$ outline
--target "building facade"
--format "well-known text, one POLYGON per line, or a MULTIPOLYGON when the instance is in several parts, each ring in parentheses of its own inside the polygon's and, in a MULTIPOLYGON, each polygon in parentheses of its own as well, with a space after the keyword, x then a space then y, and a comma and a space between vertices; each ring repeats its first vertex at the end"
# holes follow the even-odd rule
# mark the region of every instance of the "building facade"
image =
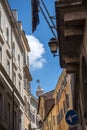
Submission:
MULTIPOLYGON (((24 95, 23 98, 25 103, 24 116, 24 123, 23 121, 24 125, 24 130, 29 130, 30 122, 30 117, 29 113, 30 109, 30 101, 31 89, 30 82, 32 79, 29 69, 29 55, 30 49, 27 38, 26 39, 25 33, 22 29, 21 34, 21 35, 24 47, 24 51, 23 56, 24 57, 23 61, 24 59, 23 64, 23 73, 24 87, 24 92, 23 90, 24 95)), ((22 27, 20 22, 18 22, 20 29, 22 27)))
POLYGON ((31 93, 30 100, 30 112, 29 110, 30 116, 30 120, 31 126, 31 130, 36 130, 34 129, 41 130, 39 128, 37 116, 37 111, 38 103, 38 99, 35 98, 37 97, 34 97, 31 93))
POLYGON ((57 83, 56 87, 54 91, 51 91, 47 93, 45 93, 39 97, 38 112, 38 113, 41 117, 43 123, 42 126, 42 130, 69 130, 70 128, 70 126, 66 123, 65 116, 68 111, 69 110, 73 109, 73 99, 71 85, 71 76, 65 72, 67 71, 65 70, 64 69, 57 83))
POLYGON ((87 69, 87 43, 86 45, 87 39, 87 1, 85 0, 70 0, 72 1, 64 0, 57 0, 55 3, 56 13, 56 17, 57 29, 59 45, 59 49, 60 65, 62 68, 66 68, 67 72, 68 73, 73 74, 74 82, 74 98, 75 96, 74 103, 74 109, 76 109, 78 113, 79 117, 79 125, 82 127, 80 128, 72 128, 78 130, 78 129, 85 130, 87 129, 87 103, 86 99, 87 91, 87 69))
POLYGON ((42 130, 52 130, 53 128, 52 120, 53 116, 52 118, 52 112, 55 102, 54 98, 53 97, 54 90, 43 94, 39 97, 38 108, 38 112, 37 112, 39 116, 40 114, 41 120, 41 121, 42 125, 41 123, 42 130))
POLYGON ((26 67, 27 62, 25 62, 25 54, 26 52, 26 57, 29 50, 29 48, 27 40, 22 29, 22 26, 20 22, 18 22, 17 14, 16 10, 13 11, 11 10, 7 0, 0 0, 0 130, 28 130, 29 120, 29 116, 27 112, 27 115, 25 111, 26 109, 26 105, 24 101, 25 101, 25 94, 27 98, 27 102, 29 102, 29 95, 28 97, 29 90, 26 94, 24 87, 25 89, 24 79, 26 79, 26 86, 29 88, 28 84, 31 79, 32 79, 30 74, 29 69, 26 73, 26 67), (25 126, 24 123, 25 119, 27 117, 28 122, 25 126))
POLYGON ((54 96, 55 100, 55 104, 56 114, 55 112, 56 116, 56 120, 57 130, 63 130, 63 129, 65 130, 69 130, 70 128, 68 124, 66 123, 65 116, 68 111, 69 110, 73 109, 73 101, 71 87, 71 77, 69 74, 68 76, 66 72, 64 69, 58 81, 57 85, 55 89, 54 96))

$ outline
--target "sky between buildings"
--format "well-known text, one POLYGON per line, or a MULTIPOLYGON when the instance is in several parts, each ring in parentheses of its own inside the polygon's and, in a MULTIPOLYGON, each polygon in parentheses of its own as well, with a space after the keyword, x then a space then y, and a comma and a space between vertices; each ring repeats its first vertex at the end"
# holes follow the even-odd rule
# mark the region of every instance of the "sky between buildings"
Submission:
MULTIPOLYGON (((12 10, 16 9, 18 12, 18 20, 22 22, 23 30, 25 31, 29 44, 31 51, 29 54, 30 64, 30 70, 33 80, 31 82, 31 91, 34 96, 36 96, 36 90, 38 85, 36 81, 38 79, 40 80, 40 84, 41 86, 44 90, 44 92, 47 92, 52 90, 55 89, 59 76, 60 75, 62 70, 60 66, 59 59, 59 57, 58 56, 54 58, 51 53, 48 44, 49 40, 53 37, 53 35, 50 29, 41 12, 39 12, 39 16, 40 22, 38 26, 37 27, 36 31, 33 34, 32 31, 32 27, 31 4, 31 0, 8 0, 9 2, 9 4, 12 10)), ((45 3, 47 8, 50 13, 51 16, 55 16, 55 0, 44 0, 44 4, 45 3)), ((43 7, 42 4, 41 7, 43 7)), ((56 23, 55 20, 54 22, 56 23)), ((41 2, 40 3, 41 5, 41 2)))

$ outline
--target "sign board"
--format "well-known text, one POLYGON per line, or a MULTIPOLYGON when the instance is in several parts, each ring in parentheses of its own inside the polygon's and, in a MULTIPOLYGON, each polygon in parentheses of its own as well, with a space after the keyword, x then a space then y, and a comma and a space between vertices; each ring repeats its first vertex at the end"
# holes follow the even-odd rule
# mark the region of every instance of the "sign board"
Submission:
POLYGON ((78 113, 74 110, 69 110, 66 114, 65 119, 68 125, 73 125, 77 124, 78 120, 78 113))

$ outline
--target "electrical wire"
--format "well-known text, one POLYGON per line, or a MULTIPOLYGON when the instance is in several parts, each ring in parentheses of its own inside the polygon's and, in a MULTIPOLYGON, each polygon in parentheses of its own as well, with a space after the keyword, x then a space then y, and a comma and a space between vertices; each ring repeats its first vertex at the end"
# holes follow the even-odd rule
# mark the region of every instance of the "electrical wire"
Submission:
POLYGON ((41 0, 42 3, 50 19, 51 23, 52 23, 54 28, 55 28, 55 25, 52 19, 52 17, 51 17, 49 12, 43 0, 41 0))
POLYGON ((53 34, 56 39, 56 35, 53 30, 45 14, 43 10, 39 4, 39 7, 46 21, 48 25, 51 30, 51 31, 53 34))

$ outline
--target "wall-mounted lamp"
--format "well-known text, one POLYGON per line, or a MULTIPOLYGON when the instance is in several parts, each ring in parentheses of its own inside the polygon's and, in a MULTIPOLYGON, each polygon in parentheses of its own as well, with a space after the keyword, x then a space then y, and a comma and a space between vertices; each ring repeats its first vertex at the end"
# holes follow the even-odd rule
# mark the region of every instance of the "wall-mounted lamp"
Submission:
POLYGON ((51 38, 49 42, 48 41, 49 48, 50 46, 51 54, 52 52, 54 57, 59 55, 56 55, 58 47, 58 40, 55 38, 51 38))

